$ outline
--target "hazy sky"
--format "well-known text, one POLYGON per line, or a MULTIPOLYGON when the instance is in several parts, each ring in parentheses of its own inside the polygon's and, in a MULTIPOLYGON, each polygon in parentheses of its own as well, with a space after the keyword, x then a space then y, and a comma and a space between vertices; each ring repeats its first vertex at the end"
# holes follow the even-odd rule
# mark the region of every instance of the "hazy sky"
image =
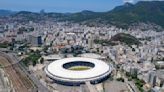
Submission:
POLYGON ((5 9, 18 11, 21 10, 32 11, 36 11, 36 12, 41 10, 42 9, 46 10, 44 11, 59 12, 76 12, 84 10, 100 11, 108 11, 112 9, 116 6, 121 5, 125 2, 133 2, 138 0, 0 0, 0 9, 5 9))

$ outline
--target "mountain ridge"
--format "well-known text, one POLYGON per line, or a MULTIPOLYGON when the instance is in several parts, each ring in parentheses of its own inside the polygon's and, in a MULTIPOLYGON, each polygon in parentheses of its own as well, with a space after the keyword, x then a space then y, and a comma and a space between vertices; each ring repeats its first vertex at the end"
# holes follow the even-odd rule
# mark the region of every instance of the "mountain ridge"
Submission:
POLYGON ((76 23, 81 23, 90 25, 109 24, 114 25, 121 28, 127 28, 135 23, 135 24, 140 23, 146 23, 155 24, 160 26, 164 28, 164 1, 140 1, 135 4, 127 3, 123 4, 125 5, 118 6, 111 10, 112 11, 102 12, 97 12, 86 10, 80 12, 74 13, 53 13, 55 12, 40 14, 42 13, 30 12, 22 12, 22 11, 15 14, 12 14, 12 17, 22 17, 22 19, 31 20, 39 20, 49 18, 56 21, 68 21, 76 23))

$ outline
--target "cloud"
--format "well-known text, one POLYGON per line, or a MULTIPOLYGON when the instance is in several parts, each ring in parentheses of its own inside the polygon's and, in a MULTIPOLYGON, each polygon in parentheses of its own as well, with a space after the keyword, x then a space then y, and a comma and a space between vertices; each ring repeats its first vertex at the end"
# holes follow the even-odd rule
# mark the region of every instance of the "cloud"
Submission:
POLYGON ((129 2, 129 3, 133 3, 135 1, 133 0, 123 0, 124 3, 129 2))
POLYGON ((123 0, 124 3, 129 2, 129 3, 133 3, 139 1, 164 1, 164 0, 123 0))

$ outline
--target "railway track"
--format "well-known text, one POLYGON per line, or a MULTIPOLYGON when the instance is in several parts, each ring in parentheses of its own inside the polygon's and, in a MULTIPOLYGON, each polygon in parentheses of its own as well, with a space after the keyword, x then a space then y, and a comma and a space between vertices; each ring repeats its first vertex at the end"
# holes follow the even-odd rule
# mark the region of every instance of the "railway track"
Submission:
POLYGON ((8 56, 2 55, 0 53, 0 63, 2 67, 7 74, 10 81, 11 81, 14 88, 16 92, 32 92, 32 90, 34 87, 33 83, 32 82, 28 77, 29 76, 25 76, 27 75, 23 73, 25 72, 22 72, 18 65, 19 64, 13 64, 11 58, 7 57, 8 56), (6 67, 3 67, 4 66, 6 67))
POLYGON ((25 75, 27 74, 23 74, 25 73, 21 70, 20 69, 18 64, 14 65, 13 65, 16 71, 20 71, 16 73, 19 75, 20 75, 20 79, 22 80, 24 81, 22 81, 25 86, 27 89, 32 89, 30 88, 36 86, 34 85, 33 84, 33 83, 30 78, 25 75))

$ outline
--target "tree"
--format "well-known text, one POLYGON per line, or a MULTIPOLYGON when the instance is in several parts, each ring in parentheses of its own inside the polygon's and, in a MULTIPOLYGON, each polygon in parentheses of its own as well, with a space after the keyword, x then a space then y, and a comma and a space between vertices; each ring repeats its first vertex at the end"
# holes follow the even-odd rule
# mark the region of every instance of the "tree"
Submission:
POLYGON ((34 67, 37 63, 37 61, 33 61, 33 65, 34 67))
POLYGON ((117 82, 118 81, 124 82, 124 79, 122 78, 117 78, 117 82))
POLYGON ((135 52, 135 48, 132 48, 132 51, 135 52))
POLYGON ((96 48, 97 52, 99 52, 99 48, 96 48))
POLYGON ((44 62, 44 58, 41 58, 40 61, 41 64, 45 63, 44 62))

